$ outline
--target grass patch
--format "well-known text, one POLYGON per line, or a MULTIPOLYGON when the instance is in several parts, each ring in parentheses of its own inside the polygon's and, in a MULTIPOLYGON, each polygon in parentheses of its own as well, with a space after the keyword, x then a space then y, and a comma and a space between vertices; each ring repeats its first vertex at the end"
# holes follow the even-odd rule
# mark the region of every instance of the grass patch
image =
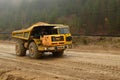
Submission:
POLYGON ((120 50, 120 37, 99 37, 85 36, 81 36, 79 37, 73 37, 73 46, 76 47, 83 45, 86 46, 100 46, 104 48, 119 48, 120 50))

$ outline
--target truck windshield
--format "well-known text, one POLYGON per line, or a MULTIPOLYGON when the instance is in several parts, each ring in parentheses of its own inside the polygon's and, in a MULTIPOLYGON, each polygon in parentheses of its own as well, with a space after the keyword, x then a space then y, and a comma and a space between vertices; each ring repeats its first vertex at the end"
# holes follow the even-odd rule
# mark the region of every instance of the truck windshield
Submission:
POLYGON ((66 34, 70 33, 69 28, 60 28, 59 31, 60 34, 66 34))

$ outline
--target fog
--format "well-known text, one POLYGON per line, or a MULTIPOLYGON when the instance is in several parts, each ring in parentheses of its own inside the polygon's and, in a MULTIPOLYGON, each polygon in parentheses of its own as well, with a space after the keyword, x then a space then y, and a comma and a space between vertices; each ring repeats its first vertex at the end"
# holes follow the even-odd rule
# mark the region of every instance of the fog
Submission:
POLYGON ((0 0, 0 5, 3 6, 11 5, 12 6, 19 6, 24 2, 26 2, 30 3, 34 0, 0 0))
POLYGON ((0 0, 0 30, 3 31, 3 30, 10 31, 14 30, 19 27, 27 27, 30 25, 39 21, 43 22, 54 23, 68 24, 70 27, 71 25, 72 33, 76 34, 81 32, 83 34, 116 34, 120 33, 120 0, 80 0, 0 0))

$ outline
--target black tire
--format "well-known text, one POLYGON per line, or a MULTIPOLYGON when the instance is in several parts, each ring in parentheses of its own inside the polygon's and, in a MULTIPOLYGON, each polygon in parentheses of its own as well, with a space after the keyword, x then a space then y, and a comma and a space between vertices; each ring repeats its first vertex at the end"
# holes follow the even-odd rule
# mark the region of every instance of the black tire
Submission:
POLYGON ((59 52, 54 52, 52 53, 54 57, 59 57, 63 56, 64 52, 65 51, 57 51, 59 52))
POLYGON ((15 47, 16 55, 19 56, 25 56, 26 54, 26 48, 24 46, 24 41, 20 40, 18 41, 17 42, 15 47))
POLYGON ((38 51, 38 49, 37 45, 33 42, 31 42, 29 46, 29 54, 30 58, 37 59, 42 58, 42 53, 38 51))

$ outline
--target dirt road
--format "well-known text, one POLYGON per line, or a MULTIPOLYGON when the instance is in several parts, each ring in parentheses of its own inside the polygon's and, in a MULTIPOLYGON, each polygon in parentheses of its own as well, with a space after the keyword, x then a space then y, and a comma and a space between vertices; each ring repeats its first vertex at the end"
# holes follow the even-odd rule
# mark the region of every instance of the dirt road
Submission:
POLYGON ((0 80, 120 80, 120 55, 118 54, 101 52, 99 53, 74 51, 70 50, 65 51, 65 52, 64 56, 60 58, 56 58, 52 57, 52 54, 47 53, 43 59, 37 59, 39 60, 31 59, 28 56, 28 55, 24 57, 18 57, 15 55, 14 48, 14 44, 0 43, 0 80))

